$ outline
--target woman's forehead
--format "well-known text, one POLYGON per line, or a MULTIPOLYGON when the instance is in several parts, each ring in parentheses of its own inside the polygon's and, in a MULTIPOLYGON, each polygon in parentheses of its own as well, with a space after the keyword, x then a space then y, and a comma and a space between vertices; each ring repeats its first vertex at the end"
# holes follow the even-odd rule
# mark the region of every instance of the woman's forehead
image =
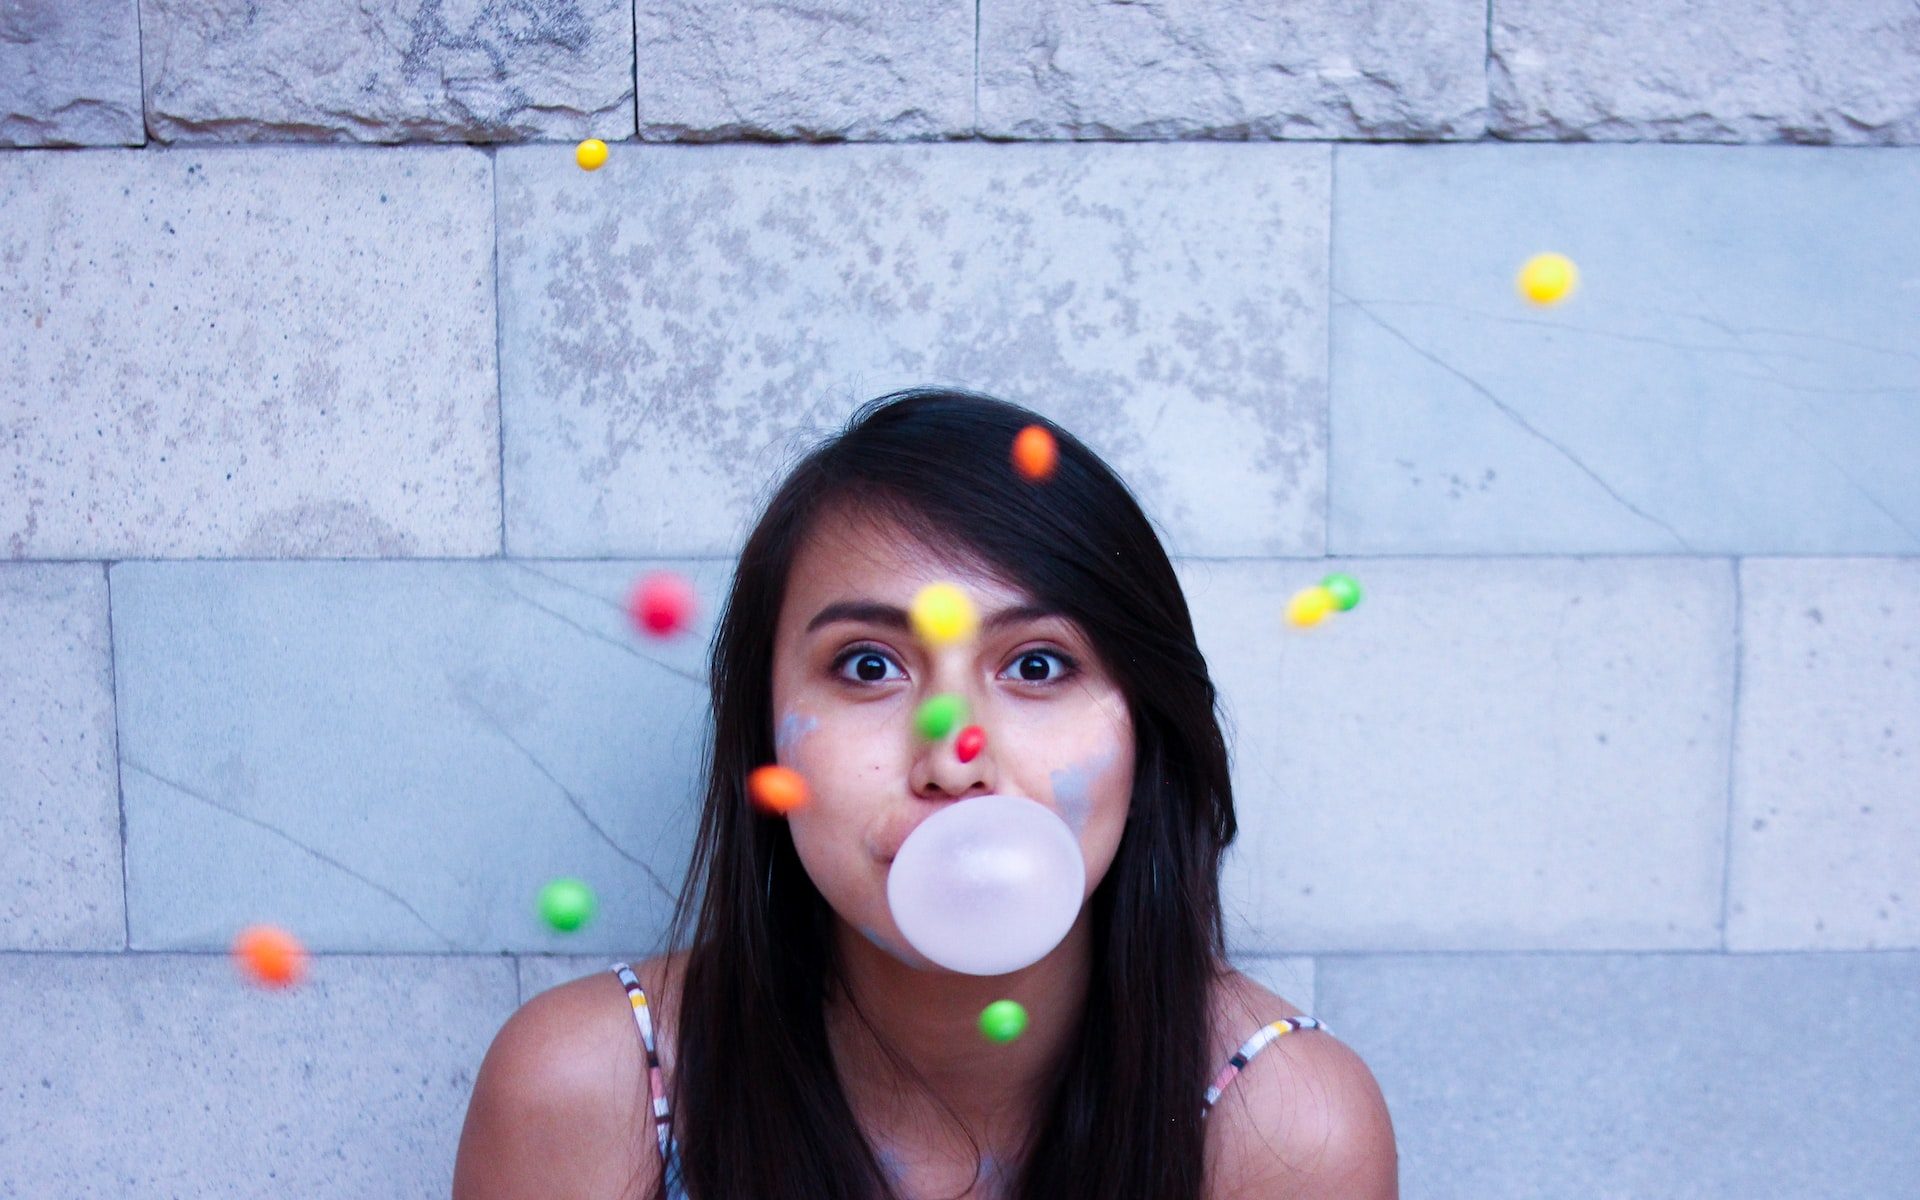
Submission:
POLYGON ((805 621, 822 605, 839 601, 876 600, 905 608, 920 588, 932 582, 953 582, 967 591, 978 608, 989 609, 1034 602, 1032 595, 960 544, 930 544, 926 535, 887 518, 837 513, 823 517, 805 538, 794 556, 780 624, 790 628, 805 621))

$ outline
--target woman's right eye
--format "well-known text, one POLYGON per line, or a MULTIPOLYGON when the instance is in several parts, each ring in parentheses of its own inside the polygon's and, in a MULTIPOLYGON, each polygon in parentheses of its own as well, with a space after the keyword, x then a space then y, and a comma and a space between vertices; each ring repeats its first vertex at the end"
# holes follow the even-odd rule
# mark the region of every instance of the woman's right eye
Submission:
POLYGON ((886 682, 891 678, 905 679, 904 672, 890 677, 887 673, 889 668, 899 669, 890 656, 874 648, 855 648, 842 654, 835 662, 835 674, 849 682, 870 683, 886 682))

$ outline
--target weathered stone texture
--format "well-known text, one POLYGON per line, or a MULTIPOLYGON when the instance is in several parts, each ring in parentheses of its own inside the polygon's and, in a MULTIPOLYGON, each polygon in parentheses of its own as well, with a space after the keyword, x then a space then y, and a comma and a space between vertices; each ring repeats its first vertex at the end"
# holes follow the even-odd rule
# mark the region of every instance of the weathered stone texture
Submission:
POLYGON ((481 151, 430 147, 399 152, 322 148, 122 152, 0 154, 0 470, 0 555, 19 558, 338 555, 347 556, 475 555, 499 548, 491 164, 481 151))
POLYGON ((100 564, 0 564, 0 948, 36 950, 120 949, 125 943, 118 794, 116 790, 114 698, 108 629, 107 580, 100 564))
POLYGON ((1690 0, 1620 3, 1615 0, 1493 0, 1489 68, 1493 133, 1509 139, 1920 144, 1920 7, 1908 0, 1842 0, 1832 3, 1774 0, 1735 4, 1703 4, 1690 0))
POLYGON ((1485 130, 1485 6, 1478 0, 1383 0, 1358 13, 1346 5, 1276 5, 1255 0, 1107 3, 1100 0, 981 0, 979 39, 979 124, 987 137, 1120 139, 1237 138, 1354 138, 1421 139, 1477 137, 1485 130))
POLYGON ((639 132, 642 139, 708 141, 760 138, 827 140, 924 140, 968 136, 973 130, 974 0, 910 0, 882 5, 850 0, 800 6, 768 0, 640 1, 635 10, 639 132))
POLYGON ((139 13, 136 0, 0 0, 0 146, 138 145, 146 140, 142 114, 139 13))
POLYGON ((1735 950, 1879 950, 1920 946, 1920 558, 1796 559, 1747 559, 1740 564, 1743 608, 1742 685, 1730 827, 1728 943, 1735 950))
POLYGON ((630 137, 633 131, 632 22, 626 0, 559 0, 534 4, 506 0, 403 0, 388 4, 259 4, 244 0, 144 0, 144 56, 150 129, 161 140, 498 141, 529 138, 630 137))
POLYGON ((1025 145, 645 146, 583 180, 564 147, 510 147, 500 151, 502 358, 508 551, 514 555, 731 554, 782 467, 869 398, 912 385, 962 385, 1028 404, 1082 436, 1132 484, 1177 549, 1200 554, 1318 553, 1323 539, 1327 147, 1308 145, 1025 145))

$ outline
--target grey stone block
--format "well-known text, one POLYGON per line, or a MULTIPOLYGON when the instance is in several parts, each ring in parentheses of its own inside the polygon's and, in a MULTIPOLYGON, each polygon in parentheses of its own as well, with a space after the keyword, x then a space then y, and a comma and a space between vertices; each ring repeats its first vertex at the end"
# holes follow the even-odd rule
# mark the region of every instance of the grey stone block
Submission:
POLYGON ((1705 5, 1682 0, 1617 5, 1606 0, 1496 0, 1491 4, 1489 78, 1492 103, 1491 129, 1498 137, 1567 140, 1920 144, 1920 24, 1910 0, 1852 0, 1839 4, 1808 4, 1787 0, 1705 5))
POLYGON ((1658 559, 1185 561, 1180 568, 1200 639, 1227 712, 1240 831, 1224 880, 1231 940, 1240 954, 1483 949, 1671 949, 1719 947, 1733 672, 1734 581, 1729 563, 1658 559), (1283 622, 1288 598, 1335 569, 1355 574, 1365 593, 1359 606, 1304 631, 1283 622))
POLYGON ((1742 950, 1920 948, 1920 559, 1755 560, 1740 563, 1743 641, 1730 853, 1729 947, 1742 950))
POLYGON ((293 1195, 352 1198, 445 1197, 472 1084, 489 1041, 514 1007, 512 963, 492 957, 314 957, 305 983, 272 992, 245 981, 223 954, 217 955, 0 955, 0 1062, 7 1064, 0 1092, 0 1196, 248 1196, 293 1195))
POLYGON ((508 550, 515 555, 732 554, 783 467, 867 399, 908 385, 964 385, 1030 405, 1083 437, 1134 485, 1175 546, 1203 554, 1319 553, 1323 530, 1326 146, 960 145, 650 147, 622 154, 585 179, 560 147, 513 147, 500 151, 502 355, 508 550))
POLYGON ((766 0, 639 0, 635 5, 638 136, 651 141, 767 139, 854 140, 923 140, 970 136, 973 130, 975 7, 973 0, 903 0, 883 5, 844 0, 798 6, 766 0))
POLYGON ((1371 1067, 1392 1112, 1399 1150, 1401 1194, 1411 1200, 1620 1200, 1680 1196, 1696 1200, 1803 1200, 1813 1196, 1897 1197, 1910 1195, 1920 1168, 1920 1040, 1912 1036, 1912 1016, 1920 1000, 1920 954, 1730 955, 1712 954, 1343 956, 1318 962, 1319 1015, 1371 1067))
POLYGON ((106 573, 98 564, 0 564, 0 743, 0 949, 119 949, 126 943, 119 806, 115 765, 115 723, 106 573))
POLYGON ((531 138, 627 138, 634 132, 632 19, 626 0, 559 0, 534 4, 506 0, 406 0, 392 4, 259 5, 248 0, 144 0, 144 52, 149 129, 163 141, 498 141, 531 138))
POLYGON ((0 414, 0 545, 10 557, 480 555, 499 551, 491 164, 480 151, 432 148, 401 153, 326 149, 117 153, 22 153, 0 156, 0 261, 7 263, 8 299, 0 310, 0 414))
POLYGON ((19 0, 0 5, 0 146, 141 145, 146 140, 142 112, 139 15, 136 0, 19 0))
POLYGON ((703 597, 699 629, 665 644, 634 633, 624 612, 628 586, 649 563, 123 563, 113 567, 132 945, 143 950, 223 948, 240 926, 258 920, 286 925, 318 950, 627 953, 663 925, 692 841, 707 728, 704 651, 730 563, 681 564, 703 597), (558 876, 579 876, 598 893, 599 912, 585 928, 566 934, 547 928, 536 912, 538 890, 558 876))
POLYGON ((1487 145, 1337 148, 1334 252, 1329 549, 1340 554, 1449 553, 1913 554, 1920 546, 1920 321, 1920 225, 1910 217, 1920 186, 1920 152, 1771 147, 1487 145), (1580 288, 1557 308, 1535 309, 1514 292, 1521 263, 1542 250, 1568 254, 1581 270, 1580 288))
POLYGON ((609 969, 614 963, 623 961, 636 965, 657 950, 632 950, 612 952, 602 955, 523 955, 515 957, 519 973, 520 999, 523 1004, 551 988, 597 973, 611 973, 609 969))
POLYGON ((979 123, 988 137, 1125 139, 1376 138, 1420 140, 1480 136, 1486 130, 1485 5, 1467 0, 1387 0, 1358 15, 1348 6, 1062 0, 982 0, 979 35, 979 123))
MULTIPOLYGON (((1241 972, 1280 996, 1309 1015, 1316 1015, 1315 959, 1305 957, 1234 955, 1232 964, 1241 972)), ((1251 1036, 1254 1030, 1249 1029, 1246 1036, 1251 1036)))

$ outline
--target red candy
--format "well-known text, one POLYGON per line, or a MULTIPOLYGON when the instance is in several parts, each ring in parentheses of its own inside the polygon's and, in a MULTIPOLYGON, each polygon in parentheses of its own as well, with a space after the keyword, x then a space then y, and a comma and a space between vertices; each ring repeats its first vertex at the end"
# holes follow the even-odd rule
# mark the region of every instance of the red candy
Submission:
POLYGON ((956 754, 962 763, 971 762, 985 748, 986 738, 984 731, 978 725, 971 725, 962 730, 957 737, 955 745, 956 754))
POLYGON ((665 638, 682 632, 691 624, 696 605, 696 594, 692 585, 680 575, 662 571, 643 577, 635 587, 629 602, 629 613, 637 627, 651 636, 665 638))

